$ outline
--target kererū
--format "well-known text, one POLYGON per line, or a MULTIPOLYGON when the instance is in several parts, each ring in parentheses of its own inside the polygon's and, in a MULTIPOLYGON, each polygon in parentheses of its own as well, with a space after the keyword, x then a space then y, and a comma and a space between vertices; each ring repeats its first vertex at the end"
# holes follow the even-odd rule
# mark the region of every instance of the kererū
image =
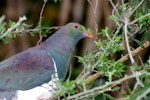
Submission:
MULTIPOLYGON (((44 84, 45 83, 50 83, 52 75, 56 76, 60 79, 64 79, 67 73, 73 51, 75 46, 80 39, 88 37, 88 38, 92 38, 92 34, 89 34, 85 33, 85 28, 81 25, 77 23, 69 23, 61 28, 57 31, 45 41, 39 45, 28 49, 9 58, 1 62, 0 62, 0 100, 2 100, 1 98, 5 98, 1 95, 1 93, 5 92, 7 93, 13 91, 21 90, 23 93, 23 91, 27 91, 36 87, 44 84)), ((8 99, 3 99, 5 100, 7 100, 8 99)))

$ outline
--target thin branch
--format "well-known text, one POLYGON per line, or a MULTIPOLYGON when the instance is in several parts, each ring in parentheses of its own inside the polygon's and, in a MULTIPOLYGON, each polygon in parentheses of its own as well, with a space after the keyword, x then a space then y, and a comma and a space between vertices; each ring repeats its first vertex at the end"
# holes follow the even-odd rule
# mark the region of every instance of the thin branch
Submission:
POLYGON ((141 57, 140 56, 139 54, 138 57, 140 61, 140 63, 143 69, 144 69, 144 62, 143 62, 141 57))
POLYGON ((148 88, 148 89, 141 94, 142 95, 137 96, 136 100, 141 100, 145 97, 150 93, 150 88, 148 88))
POLYGON ((95 12, 94 16, 95 14, 95 33, 97 34, 98 33, 98 29, 97 18, 97 14, 96 16, 98 4, 98 0, 96 0, 96 4, 94 12, 95 12))
POLYGON ((91 6, 93 10, 94 11, 95 11, 94 6, 94 4, 89 0, 87 0, 91 6))
POLYGON ((42 18, 44 10, 45 7, 48 0, 44 0, 44 2, 40 13, 39 24, 38 22, 39 32, 39 38, 40 38, 37 43, 37 45, 41 43, 42 43, 42 37, 43 39, 41 26, 42 22, 42 18))
POLYGON ((128 17, 129 19, 133 14, 141 5, 144 1, 145 0, 142 0, 132 11, 128 17))
POLYGON ((94 11, 95 13, 96 14, 98 6, 98 0, 96 0, 95 9, 94 11))
MULTIPOLYGON (((130 53, 132 53, 132 56, 134 56, 141 52, 150 46, 150 42, 148 41, 147 41, 143 44, 144 45, 139 47, 130 53)), ((117 61, 118 62, 124 62, 128 60, 129 56, 128 54, 124 56, 117 61)))
POLYGON ((128 20, 125 16, 124 20, 124 24, 123 28, 124 32, 125 44, 127 49, 127 53, 128 52, 131 63, 132 64, 136 63, 135 62, 131 52, 129 43, 128 38, 128 34, 127 36, 128 32, 128 28, 127 30, 128 22, 128 20))
POLYGON ((109 0, 109 1, 111 4, 114 10, 119 18, 122 19, 117 9, 112 0, 109 0))
POLYGON ((124 0, 121 0, 122 5, 124 5, 124 0))
POLYGON ((95 27, 95 34, 99 33, 98 32, 98 28, 97 19, 97 12, 98 4, 98 0, 94 1, 96 2, 95 5, 89 0, 87 0, 91 6, 92 9, 94 14, 95 27))
POLYGON ((69 72, 68 76, 66 80, 70 80, 70 78, 72 74, 72 65, 70 64, 69 68, 69 72))
POLYGON ((21 25, 22 22, 26 20, 26 17, 25 16, 18 19, 20 20, 13 26, 7 29, 7 31, 0 36, 0 39, 5 38, 3 37, 7 36, 8 32, 9 33, 21 25))
POLYGON ((150 13, 146 14, 145 15, 138 18, 128 24, 128 25, 132 25, 133 24, 146 17, 150 16, 150 13))
POLYGON ((139 77, 135 77, 137 82, 136 83, 134 86, 133 91, 138 88, 139 84, 141 87, 144 87, 143 83, 140 81, 139 77))
POLYGON ((57 30, 61 28, 63 26, 54 26, 49 28, 45 31, 48 32, 53 29, 57 30))
POLYGON ((94 96, 92 95, 98 94, 104 92, 101 90, 105 90, 107 88, 108 89, 110 87, 112 86, 110 85, 119 84, 129 79, 130 79, 141 76, 142 75, 147 73, 144 71, 140 71, 142 72, 136 72, 136 73, 129 76, 126 76, 118 80, 114 81, 111 82, 101 86, 97 87, 94 88, 83 92, 77 94, 69 97, 68 96, 67 100, 73 100, 71 99, 81 100, 87 97, 94 96))
POLYGON ((89 84, 94 81, 102 75, 103 75, 103 72, 97 72, 97 73, 90 76, 86 79, 86 81, 87 79, 86 84, 89 84))

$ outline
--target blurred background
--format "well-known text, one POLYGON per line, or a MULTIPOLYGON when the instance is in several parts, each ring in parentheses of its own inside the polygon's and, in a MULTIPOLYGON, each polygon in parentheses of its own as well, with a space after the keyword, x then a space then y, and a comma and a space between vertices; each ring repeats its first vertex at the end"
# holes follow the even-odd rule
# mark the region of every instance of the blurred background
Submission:
MULTIPOLYGON (((54 2, 54 0, 48 0, 45 7, 43 14, 42 25, 46 25, 50 27, 55 26, 59 26, 64 25, 69 22, 75 22, 79 23, 83 25, 87 28, 90 28, 94 30, 93 34, 95 34, 95 25, 97 22, 99 30, 105 27, 106 26, 110 28, 111 29, 113 29, 114 25, 108 20, 108 16, 111 15, 112 9, 111 5, 109 4, 109 0, 90 0, 93 5, 96 5, 96 1, 98 1, 97 4, 97 9, 94 15, 93 9, 88 0, 57 0, 57 2, 54 2)), ((0 0, 0 16, 4 15, 6 16, 6 20, 4 21, 10 21, 8 20, 14 21, 18 21, 19 17, 25 16, 28 18, 27 19, 26 23, 32 26, 30 27, 32 28, 36 27, 39 20, 40 13, 42 6, 44 2, 43 0, 0 0)), ((23 33, 22 36, 19 36, 15 39, 11 39, 9 40, 9 44, 5 44, 2 42, 0 42, 0 61, 1 61, 15 54, 27 49, 28 48, 36 45, 36 44, 39 39, 39 35, 31 36, 31 35, 27 33, 23 33)), ((83 55, 93 50, 94 49, 94 45, 92 41, 94 40, 85 39, 81 41, 80 41, 77 46, 75 50, 75 55, 83 55)), ((73 59, 73 61, 71 65, 79 69, 79 72, 81 68, 79 63, 77 63, 77 59, 73 59)), ((116 2, 120 2, 122 0, 113 0, 116 2)))

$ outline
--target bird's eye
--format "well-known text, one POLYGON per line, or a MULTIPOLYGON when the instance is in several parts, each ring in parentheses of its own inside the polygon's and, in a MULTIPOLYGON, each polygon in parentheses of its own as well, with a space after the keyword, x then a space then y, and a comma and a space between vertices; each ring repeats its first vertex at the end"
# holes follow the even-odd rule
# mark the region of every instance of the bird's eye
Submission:
POLYGON ((74 29, 78 29, 79 27, 80 26, 76 25, 75 24, 74 29))

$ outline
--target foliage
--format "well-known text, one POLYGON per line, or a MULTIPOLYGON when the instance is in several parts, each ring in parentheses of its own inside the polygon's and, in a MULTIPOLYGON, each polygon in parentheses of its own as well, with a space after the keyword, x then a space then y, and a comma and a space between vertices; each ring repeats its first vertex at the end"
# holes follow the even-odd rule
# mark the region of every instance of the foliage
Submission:
POLYGON ((56 3, 60 1, 62 0, 52 0, 56 3))
MULTIPOLYGON (((128 81, 130 79, 135 79, 134 86, 132 89, 129 85, 129 87, 127 87, 125 91, 128 91, 129 94, 119 93, 117 93, 123 96, 119 99, 136 100, 142 100, 140 99, 148 100, 150 91, 149 85, 150 83, 150 75, 149 71, 150 65, 150 58, 145 64, 141 66, 138 66, 135 61, 131 49, 131 45, 129 44, 131 40, 135 41, 138 45, 139 47, 143 45, 149 38, 149 33, 148 29, 150 17, 150 12, 149 14, 150 8, 147 8, 146 3, 144 0, 136 2, 136 0, 133 0, 133 2, 127 3, 121 2, 123 3, 118 6, 114 6, 116 5, 111 1, 113 0, 109 0, 113 8, 113 14, 108 18, 113 22, 114 22, 116 30, 112 32, 107 26, 106 28, 101 30, 101 32, 98 32, 97 37, 98 37, 102 38, 95 41, 94 40, 95 46, 95 50, 92 52, 87 54, 82 57, 78 56, 78 58, 79 62, 83 64, 84 67, 83 74, 76 79, 75 82, 74 88, 72 88, 72 92, 75 87, 79 89, 79 93, 76 91, 74 92, 75 94, 66 98, 69 100, 74 99, 78 100, 87 99, 97 99, 97 100, 101 99, 114 100, 113 96, 109 94, 109 92, 118 91, 122 88, 120 84, 124 83, 124 81, 128 81), (123 62, 124 56, 118 60, 116 59, 118 58, 116 54, 123 52, 121 51, 126 51, 127 49, 127 54, 129 55, 129 59, 126 59, 131 62, 131 66, 130 66, 123 64, 123 62), (89 77, 95 78, 96 74, 100 72, 101 72, 100 76, 99 76, 102 81, 97 83, 98 80, 96 80, 98 77, 93 81, 93 79, 89 86, 89 81, 91 81, 89 77), (143 38, 140 40, 135 39, 133 36, 137 34, 143 34, 143 38), (127 74, 127 72, 129 72, 132 74, 127 74), (146 10, 147 12, 144 11, 146 10)), ((135 53, 137 54, 143 51, 139 51, 135 53)), ((69 92, 64 92, 65 95, 69 92)), ((65 87, 68 88, 70 87, 65 87)))
POLYGON ((8 43, 8 38, 16 38, 16 36, 21 34, 21 33, 25 32, 25 31, 28 27, 29 26, 24 23, 21 23, 26 20, 26 17, 25 16, 20 18, 18 22, 14 22, 10 21, 8 23, 4 22, 5 18, 5 16, 1 16, 0 19, 0 40, 5 41, 3 42, 8 43))
POLYGON ((136 100, 134 99, 139 100, 145 99, 143 100, 148 100, 150 97, 149 92, 150 94, 150 86, 149 88, 150 80, 150 75, 149 77, 150 74, 148 70, 150 67, 150 57, 147 62, 146 62, 144 66, 146 71, 147 71, 147 74, 143 74, 140 78, 141 83, 142 81, 143 87, 137 87, 130 96, 131 100, 136 100))
POLYGON ((75 81, 66 81, 65 83, 62 81, 58 81, 58 83, 57 83, 60 88, 59 91, 58 90, 56 94, 59 95, 64 95, 64 93, 73 94, 75 94, 74 87, 75 81))
MULTIPOLYGON (((138 0, 134 0, 129 3, 124 3, 123 0, 121 4, 117 6, 110 0, 109 1, 113 8, 113 13, 108 19, 114 23, 115 31, 110 29, 107 27, 103 29, 96 34, 97 38, 94 42, 95 48, 93 52, 88 53, 82 57, 81 56, 77 56, 79 62, 83 64, 84 68, 81 75, 74 80, 67 80, 66 82, 58 81, 58 84, 60 88, 56 93, 57 96, 63 96, 68 100, 74 99, 78 100, 87 99, 94 99, 113 100, 116 98, 109 94, 111 92, 119 92, 117 93, 123 96, 119 99, 134 100, 142 100, 140 99, 148 100, 150 97, 150 86, 149 88, 150 80, 150 56, 145 64, 142 60, 143 65, 137 65, 136 61, 135 61, 133 53, 131 49, 130 41, 135 41, 139 47, 143 46, 146 41, 150 40, 150 33, 148 29, 150 25, 150 12, 149 14, 150 9, 147 5, 147 2, 150 2, 150 1, 138 0), (124 94, 120 92, 122 83, 129 81, 129 79, 135 79, 133 88, 129 86, 125 89, 128 93, 124 94), (124 64, 124 60, 125 56, 122 57, 118 56, 118 52, 121 56, 124 51, 126 51, 128 56, 127 59, 129 61, 131 66, 124 64), (134 36, 138 34, 144 36, 139 40, 135 39, 134 36), (128 74, 128 72, 131 73, 132 74, 128 74)), ((0 39, 4 41, 4 42, 8 42, 8 38, 14 38, 18 35, 23 32, 27 32, 33 35, 40 32, 40 36, 47 36, 47 31, 48 27, 41 25, 41 21, 43 10, 41 11, 39 25, 33 29, 29 29, 29 25, 23 23, 26 18, 24 17, 20 18, 18 22, 15 23, 10 21, 9 23, 4 22, 5 17, 3 15, 0 19, 0 39)), ((88 29, 87 32, 91 34, 91 29, 88 29)), ((143 51, 137 51, 136 54, 137 54, 143 51)), ((58 2, 58 0, 53 1, 58 2)), ((84 28, 80 30, 85 30, 84 28)), ((47 2, 45 1, 44 5, 47 2)), ((44 10, 45 5, 43 7, 44 10)))
POLYGON ((18 36, 22 35, 24 33, 30 33, 31 36, 35 36, 35 34, 39 33, 40 30, 42 30, 42 35, 43 37, 47 37, 48 34, 46 33, 50 33, 49 30, 50 32, 49 26, 43 25, 42 25, 40 29, 38 26, 32 29, 30 29, 30 26, 32 26, 27 24, 23 21, 25 21, 28 19, 24 16, 19 18, 18 22, 14 22, 10 21, 6 22, 3 20, 5 20, 5 16, 1 16, 0 19, 0 40, 1 40, 5 43, 7 44, 9 41, 8 42, 9 38, 13 38, 13 39, 17 37, 18 36))

